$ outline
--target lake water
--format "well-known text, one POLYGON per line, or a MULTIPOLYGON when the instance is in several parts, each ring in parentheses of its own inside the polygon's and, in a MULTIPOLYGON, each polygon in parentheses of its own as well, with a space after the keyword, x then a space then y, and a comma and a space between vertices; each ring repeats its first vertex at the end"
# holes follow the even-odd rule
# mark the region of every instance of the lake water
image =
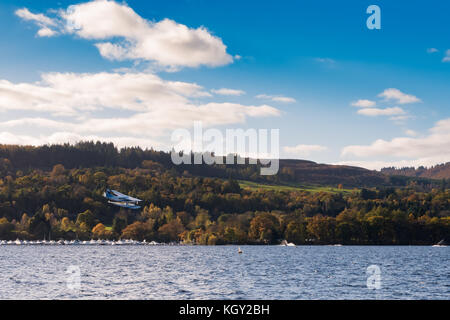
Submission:
POLYGON ((239 255, 235 246, 21 246, 0 246, 0 299, 446 299, 450 299, 450 269, 449 265, 450 247, 412 246, 307 246, 292 247, 270 246, 240 246, 244 253, 239 255), (379 289, 367 288, 367 268, 370 264, 380 267, 379 289), (66 273, 68 269, 74 273, 66 273))

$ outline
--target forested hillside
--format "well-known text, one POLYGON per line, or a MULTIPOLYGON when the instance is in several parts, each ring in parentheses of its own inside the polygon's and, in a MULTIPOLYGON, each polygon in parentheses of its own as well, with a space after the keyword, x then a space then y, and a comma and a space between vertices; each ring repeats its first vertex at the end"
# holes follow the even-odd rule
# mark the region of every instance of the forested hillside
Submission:
POLYGON ((280 169, 277 175, 271 176, 260 176, 260 165, 173 165, 170 153, 150 149, 146 150, 139 148, 128 148, 118 149, 111 143, 85 142, 74 145, 57 145, 34 147, 28 147, 8 145, 0 145, 0 159, 8 159, 3 166, 15 170, 29 170, 38 169, 48 171, 58 164, 63 165, 66 169, 106 167, 110 168, 116 167, 132 169, 137 168, 142 168, 144 161, 153 161, 166 170, 170 170, 174 173, 182 174, 186 172, 196 176, 240 179, 264 183, 276 183, 333 186, 341 185, 345 188, 400 186, 406 186, 412 182, 425 186, 432 186, 441 182, 420 178, 413 178, 402 176, 388 176, 379 172, 357 167, 321 164, 310 161, 298 160, 280 160, 280 169))
MULTIPOLYGON (((76 146, 25 147, 7 146, 0 147, 0 239, 68 239, 115 238, 204 244, 249 243, 261 244, 276 243, 283 239, 300 244, 325 244, 332 243, 355 244, 432 244, 450 235, 450 192, 444 184, 406 180, 408 185, 399 188, 380 186, 373 188, 356 188, 349 192, 313 192, 291 189, 242 188, 236 180, 261 180, 257 166, 186 166, 182 168, 172 165, 169 154, 151 150, 131 149, 118 150, 111 144, 84 143, 76 146), (109 205, 101 195, 107 186, 144 200, 142 210, 130 211, 109 205)), ((364 175, 368 171, 360 168, 327 166, 331 180, 359 169, 364 175)), ((317 168, 314 163, 304 162, 300 166, 307 176, 306 167, 317 168)), ((289 181, 274 175, 272 182, 289 181)), ((326 173, 309 174, 312 179, 326 173)), ((289 162, 285 168, 291 169, 296 163, 289 162)), ((285 172, 289 177, 294 173, 285 172)))
POLYGON ((450 179, 450 162, 446 162, 448 163, 436 165, 429 168, 421 167, 416 168, 412 167, 396 168, 390 167, 381 169, 382 173, 390 175, 398 175, 412 177, 419 177, 437 179, 450 179))

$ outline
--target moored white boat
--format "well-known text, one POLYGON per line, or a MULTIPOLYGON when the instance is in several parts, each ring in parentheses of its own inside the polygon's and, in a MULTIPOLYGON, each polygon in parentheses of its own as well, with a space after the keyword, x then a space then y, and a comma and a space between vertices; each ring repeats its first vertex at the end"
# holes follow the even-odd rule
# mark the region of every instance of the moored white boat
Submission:
POLYGON ((431 246, 434 247, 447 247, 448 243, 445 239, 442 239, 442 240, 437 243, 437 244, 431 246))
POLYGON ((287 245, 285 246, 293 247, 297 246, 293 243, 287 243, 287 245))
POLYGON ((286 240, 283 240, 280 245, 283 246, 287 246, 294 247, 297 246, 293 243, 290 243, 286 240))

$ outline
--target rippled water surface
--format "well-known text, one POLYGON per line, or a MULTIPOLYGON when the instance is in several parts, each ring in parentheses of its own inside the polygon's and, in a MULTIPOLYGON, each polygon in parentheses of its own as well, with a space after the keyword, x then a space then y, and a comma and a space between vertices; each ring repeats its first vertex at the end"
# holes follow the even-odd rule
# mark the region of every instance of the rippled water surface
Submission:
POLYGON ((243 254, 237 254, 237 247, 231 246, 206 247, 202 246, 0 246, 0 299, 450 299, 450 286, 449 247, 387 246, 306 246, 292 247, 270 246, 242 246, 243 254), (381 268, 381 290, 367 289, 367 267, 374 264, 381 268), (73 277, 65 272, 71 266, 79 266, 81 272, 80 289, 69 289, 73 277))

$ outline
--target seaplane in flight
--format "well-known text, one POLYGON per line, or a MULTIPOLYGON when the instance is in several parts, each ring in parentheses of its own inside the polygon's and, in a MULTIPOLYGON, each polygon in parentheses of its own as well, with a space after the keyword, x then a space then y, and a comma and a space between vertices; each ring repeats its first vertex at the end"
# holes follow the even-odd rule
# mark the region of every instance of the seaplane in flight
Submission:
POLYGON ((107 189, 106 190, 103 195, 104 197, 108 199, 108 203, 112 204, 119 207, 135 210, 142 208, 138 205, 142 200, 126 195, 123 194, 115 190, 107 189))

